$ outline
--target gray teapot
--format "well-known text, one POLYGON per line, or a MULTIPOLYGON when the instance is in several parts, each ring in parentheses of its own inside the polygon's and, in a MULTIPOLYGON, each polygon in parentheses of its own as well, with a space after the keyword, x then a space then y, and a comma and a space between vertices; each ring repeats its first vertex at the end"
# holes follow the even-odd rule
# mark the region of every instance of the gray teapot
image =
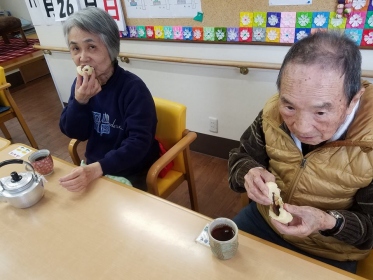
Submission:
POLYGON ((42 176, 38 176, 35 172, 33 166, 28 162, 18 159, 13 159, 0 162, 0 167, 10 164, 26 164, 26 169, 33 172, 28 172, 18 173, 14 171, 8 176, 0 179, 0 200, 6 201, 16 208, 26 208, 31 206, 35 204, 43 197, 44 193, 44 186, 42 176))

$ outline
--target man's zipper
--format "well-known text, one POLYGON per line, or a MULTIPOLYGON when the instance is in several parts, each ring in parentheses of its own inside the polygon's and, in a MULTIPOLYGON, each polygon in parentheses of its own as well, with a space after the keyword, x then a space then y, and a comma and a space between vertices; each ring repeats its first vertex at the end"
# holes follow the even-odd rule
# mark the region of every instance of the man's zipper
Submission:
MULTIPOLYGON (((307 164, 307 161, 308 157, 303 157, 302 159, 298 170, 293 181, 292 180, 291 184, 289 188, 289 191, 284 199, 284 201, 289 202, 291 197, 292 197, 295 190, 295 186, 298 184, 300 176, 301 176, 307 164)), ((313 153, 312 151, 311 153, 313 153)))

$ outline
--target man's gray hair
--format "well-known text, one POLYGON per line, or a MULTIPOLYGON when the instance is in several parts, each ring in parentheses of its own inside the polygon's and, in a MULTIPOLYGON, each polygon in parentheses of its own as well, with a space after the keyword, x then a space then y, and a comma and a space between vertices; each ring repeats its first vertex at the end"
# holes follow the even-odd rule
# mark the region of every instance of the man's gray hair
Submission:
POLYGON ((345 35, 339 32, 317 32, 297 42, 292 46, 286 55, 282 64, 277 80, 277 87, 280 92, 282 76, 287 65, 290 63, 306 65, 316 65, 321 67, 321 69, 328 69, 339 72, 343 76, 344 74, 344 91, 349 105, 354 96, 358 93, 361 87, 361 64, 362 60, 359 48, 352 40, 345 35))
POLYGON ((69 33, 74 26, 82 30, 99 36, 102 41, 106 46, 108 50, 109 55, 112 62, 116 61, 119 54, 120 46, 119 30, 117 25, 113 18, 109 14, 103 10, 98 8, 93 7, 89 7, 78 11, 74 13, 64 22, 63 27, 64 36, 68 45, 68 37, 69 33))

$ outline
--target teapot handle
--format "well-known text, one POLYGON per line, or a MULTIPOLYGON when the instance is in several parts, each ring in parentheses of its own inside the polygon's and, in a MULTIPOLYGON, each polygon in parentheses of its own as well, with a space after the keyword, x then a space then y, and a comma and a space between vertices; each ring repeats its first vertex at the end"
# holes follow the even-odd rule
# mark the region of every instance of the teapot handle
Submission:
POLYGON ((33 167, 29 162, 19 159, 10 159, 12 160, 7 160, 0 162, 0 167, 2 167, 9 164, 24 164, 22 163, 26 164, 26 170, 28 171, 32 171, 35 177, 36 175, 35 171, 33 167), (29 169, 30 168, 32 169, 29 169))

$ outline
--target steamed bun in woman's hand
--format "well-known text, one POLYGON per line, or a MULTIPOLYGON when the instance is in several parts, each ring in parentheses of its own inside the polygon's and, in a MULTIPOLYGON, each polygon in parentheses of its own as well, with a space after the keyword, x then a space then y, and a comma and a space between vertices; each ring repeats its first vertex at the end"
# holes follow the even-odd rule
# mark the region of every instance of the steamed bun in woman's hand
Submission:
POLYGON ((291 214, 283 208, 284 204, 280 195, 280 190, 275 182, 267 182, 266 185, 268 186, 269 190, 268 196, 273 202, 269 209, 269 216, 274 219, 284 224, 291 222, 293 218, 291 214))
POLYGON ((84 73, 87 73, 89 77, 93 72, 94 68, 88 65, 83 65, 85 66, 79 66, 77 67, 77 71, 79 75, 83 76, 84 73))

